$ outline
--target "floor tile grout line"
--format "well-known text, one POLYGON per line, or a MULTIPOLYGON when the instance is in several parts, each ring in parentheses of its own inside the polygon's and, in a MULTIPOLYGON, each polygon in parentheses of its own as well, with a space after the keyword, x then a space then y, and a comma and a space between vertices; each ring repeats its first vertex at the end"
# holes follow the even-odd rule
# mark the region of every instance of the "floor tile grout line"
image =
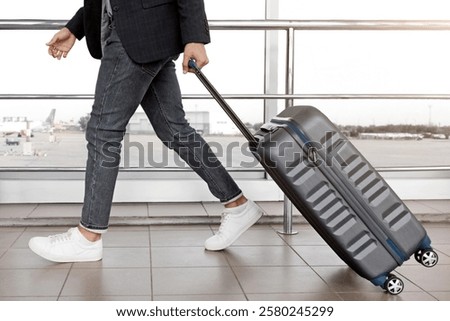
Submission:
MULTIPOLYGON (((441 256, 443 256, 447 258, 448 257, 450 257, 450 255, 447 255, 446 253, 439 249, 435 247, 432 248, 436 251, 439 252, 439 260, 441 256)), ((443 264, 439 262, 438 263, 438 264, 442 265, 446 265, 448 264, 443 264)), ((435 243, 434 246, 436 245, 435 243)))
MULTIPOLYGON (((230 262, 227 255, 225 255, 225 257, 239 285, 247 301, 250 301, 235 271, 233 266, 230 262)), ((291 246, 279 235, 273 227, 274 226, 270 225, 271 230, 277 234, 277 236, 281 238, 284 243, 288 245, 288 247, 292 249, 293 250, 291 246)), ((304 261, 303 258, 300 257, 301 260, 304 261)), ((298 253, 294 251, 294 253, 295 253, 297 254, 298 253)), ((239 266, 235 266, 238 268, 239 268, 239 266)))
POLYGON ((271 224, 270 226, 272 229, 281 240, 297 255, 306 265, 310 267, 309 263, 304 259, 303 258, 293 247, 293 245, 289 244, 288 241, 283 238, 271 224))
POLYGON ((153 275, 153 259, 152 255, 153 253, 152 249, 151 226, 148 226, 149 244, 149 250, 150 268, 150 277, 151 297, 151 301, 154 301, 154 285, 153 280, 154 282, 153 275))
MULTIPOLYGON (((426 290, 418 284, 412 280, 403 273, 399 271, 395 271, 395 273, 396 273, 402 277, 402 278, 407 280, 415 286, 420 289, 420 292, 425 293, 429 295, 438 301, 441 301, 433 295, 428 291, 426 290)), ((394 272, 393 270, 392 272, 394 272)))
POLYGON ((26 215, 26 218, 30 218, 33 213, 37 210, 40 205, 41 204, 37 203, 36 204, 32 210, 26 215))
MULTIPOLYGON (((211 216, 209 212, 207 210, 204 204, 204 202, 201 202, 201 204, 203 208, 207 214, 207 217, 214 217, 212 216, 211 216)), ((215 234, 211 224, 207 224, 209 228, 213 235, 215 234)))
POLYGON ((241 288, 242 293, 247 301, 249 301, 249 299, 238 277, 236 272, 233 267, 233 266, 229 260, 228 256, 226 252, 222 250, 223 251, 220 251, 222 255, 225 259, 229 267, 235 278, 238 283, 240 290, 241 288))
POLYGON ((70 274, 73 268, 74 264, 75 263, 71 263, 70 267, 66 276, 63 283, 61 288, 57 296, 56 302, 57 301, 59 301, 59 297, 60 298, 64 288, 66 284, 70 274))
POLYGON ((292 246, 292 245, 287 242, 274 228, 271 224, 271 227, 276 234, 286 243, 303 262, 305 262, 306 266, 307 267, 312 270, 312 272, 320 278, 326 285, 330 291, 328 292, 335 294, 337 293, 326 281, 314 268, 315 267, 311 265, 304 259, 302 257, 292 246))
MULTIPOLYGON (((24 234, 28 229, 27 227, 25 228, 23 228, 23 229, 19 235, 10 245, 5 253, 9 251, 14 245, 24 234)), ((29 246, 25 247, 28 248, 28 247, 29 246)))
POLYGON ((200 202, 201 207, 202 207, 205 212, 207 217, 211 217, 210 213, 208 212, 204 204, 204 202, 200 202))
POLYGON ((422 291, 425 293, 429 295, 434 299, 437 301, 442 301, 438 299, 440 298, 438 298, 429 291, 422 291))
POLYGON ((429 205, 429 202, 428 202, 421 200, 416 200, 416 202, 417 202, 423 206, 424 206, 437 212, 440 214, 447 214, 448 212, 437 209, 439 208, 433 207, 433 204, 429 205))

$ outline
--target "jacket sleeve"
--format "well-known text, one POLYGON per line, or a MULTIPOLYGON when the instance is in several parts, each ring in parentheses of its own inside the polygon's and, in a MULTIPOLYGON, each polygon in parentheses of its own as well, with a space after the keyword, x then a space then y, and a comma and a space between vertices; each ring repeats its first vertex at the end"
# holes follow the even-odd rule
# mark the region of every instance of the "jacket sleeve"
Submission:
POLYGON ((202 43, 206 44, 210 42, 209 26, 205 11, 204 4, 204 0, 177 0, 178 4, 178 8, 180 20, 180 26, 183 45, 194 42, 197 43, 202 43))
POLYGON ((84 6, 77 11, 77 12, 72 19, 68 21, 68 23, 64 26, 66 27, 73 33, 78 40, 80 40, 85 36, 84 23, 84 6))

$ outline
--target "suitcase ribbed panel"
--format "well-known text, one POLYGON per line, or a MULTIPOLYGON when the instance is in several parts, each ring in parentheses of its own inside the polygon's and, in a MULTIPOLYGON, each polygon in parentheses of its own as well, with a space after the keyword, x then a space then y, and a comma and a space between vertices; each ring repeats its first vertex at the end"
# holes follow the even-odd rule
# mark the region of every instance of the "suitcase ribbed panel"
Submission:
POLYGON ((368 199, 370 204, 374 206, 377 206, 383 202, 390 193, 388 187, 380 180, 375 186, 366 193, 364 194, 368 199))
POLYGON ((306 167, 296 175, 293 178, 294 181, 293 182, 294 185, 300 185, 307 181, 308 179, 314 175, 314 170, 306 167))
MULTIPOLYGON (((315 212, 320 213, 320 217, 333 234, 338 235, 342 235, 349 231, 357 222, 354 216, 343 203, 342 201, 330 187, 328 183, 324 181, 322 181, 312 188, 307 196, 307 202, 310 203, 315 212)), ((303 163, 301 157, 297 156, 293 162, 287 164, 286 171, 286 175, 292 179, 292 184, 298 186, 307 182, 309 178, 316 178, 315 173, 315 169, 307 166, 303 163)))
POLYGON ((320 217, 328 228, 332 231, 334 235, 343 235, 357 223, 354 217, 337 196, 335 192, 331 189, 327 183, 322 182, 313 188, 307 198, 307 202, 311 204, 311 206, 317 213, 321 213, 320 217))
POLYGON ((291 162, 286 164, 286 173, 290 174, 293 172, 295 172, 291 175, 295 175, 297 172, 302 170, 305 166, 302 166, 302 159, 298 154, 297 157, 291 162))
POLYGON ((364 194, 368 192, 371 189, 379 182, 379 178, 377 178, 375 174, 372 173, 372 175, 370 175, 370 181, 368 178, 368 183, 366 182, 361 182, 361 184, 359 184, 359 186, 364 194))
POLYGON ((355 181, 355 184, 363 190, 368 186, 372 184, 372 182, 375 182, 376 184, 377 179, 375 174, 373 172, 369 171, 368 171, 355 181))
POLYGON ((299 186, 300 185, 306 182, 308 179, 314 175, 314 169, 307 167, 302 161, 302 159, 303 158, 299 157, 291 163, 287 164, 286 171, 287 176, 292 178, 292 184, 299 186))
POLYGON ((371 238, 369 234, 367 232, 363 232, 355 237, 354 239, 350 241, 348 249, 349 252, 351 252, 353 257, 357 260, 361 260, 377 248, 377 244, 375 240, 371 238))
POLYGON ((402 260, 416 251, 418 243, 426 236, 426 232, 418 221, 414 217, 409 210, 381 177, 358 152, 353 145, 350 143, 344 145, 338 152, 338 164, 341 165, 340 172, 343 178, 349 182, 355 190, 371 209, 368 213, 375 224, 379 224, 387 235, 386 238, 392 240, 397 247, 403 252, 402 260))
POLYGON ((322 180, 319 184, 312 188, 311 189, 307 196, 307 202, 313 204, 313 207, 317 204, 316 201, 326 193, 330 191, 329 184, 323 181, 322 180))
POLYGON ((360 158, 357 154, 353 154, 347 159, 346 159, 342 162, 340 164, 344 171, 347 170, 351 170, 351 164, 356 164, 355 161, 359 158, 360 158))
POLYGON ((407 224, 411 219, 411 215, 404 205, 400 203, 396 203, 382 214, 383 219, 388 225, 392 230, 396 231, 400 229, 407 224))
POLYGON ((327 132, 325 136, 320 140, 320 142, 325 148, 328 155, 338 148, 341 144, 345 143, 345 142, 340 136, 337 132, 327 132))
POLYGON ((385 182, 376 175, 373 169, 359 156, 354 154, 344 162, 348 165, 343 167, 343 171, 348 177, 349 181, 353 182, 356 188, 361 191, 362 195, 367 199, 370 205, 376 206, 383 202, 390 193, 389 189, 385 182))
MULTIPOLYGON (((354 170, 355 167, 359 165, 361 166, 362 158, 358 154, 350 153, 351 156, 346 159, 346 163, 343 169, 344 172, 348 173, 354 170)), ((345 150, 343 150, 342 153, 349 153, 349 151, 345 150)))
POLYGON ((328 208, 324 209, 323 213, 321 213, 320 218, 324 220, 327 225, 332 220, 337 216, 343 211, 347 209, 346 208, 342 202, 338 199, 334 200, 336 201, 330 203, 328 208))
POLYGON ((346 209, 345 210, 339 213, 334 219, 330 221, 327 225, 333 232, 334 236, 341 236, 343 235, 351 229, 357 222, 354 216, 346 209))
POLYGON ((313 208, 320 213, 326 208, 336 199, 336 195, 331 190, 329 193, 325 194, 324 195, 320 200, 320 202, 313 208))
POLYGON ((360 161, 352 170, 348 172, 348 178, 355 182, 361 177, 369 171, 368 165, 361 161, 361 158, 359 158, 359 162, 360 161))
POLYGON ((336 213, 346 208, 344 206, 339 200, 339 199, 336 198, 333 200, 322 209, 322 212, 320 216, 322 219, 326 219, 332 215, 334 213, 336 213))

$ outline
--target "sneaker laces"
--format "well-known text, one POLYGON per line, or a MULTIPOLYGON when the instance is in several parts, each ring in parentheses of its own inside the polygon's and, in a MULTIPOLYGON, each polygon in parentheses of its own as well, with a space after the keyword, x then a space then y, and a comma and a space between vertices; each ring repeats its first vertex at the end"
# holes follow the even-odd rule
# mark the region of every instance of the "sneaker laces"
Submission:
POLYGON ((70 229, 70 230, 64 233, 53 235, 49 236, 50 242, 53 243, 61 243, 69 241, 71 238, 72 233, 72 229, 70 229))
POLYGON ((221 217, 220 226, 217 234, 221 234, 223 231, 224 227, 229 220, 230 216, 230 213, 222 213, 221 217))

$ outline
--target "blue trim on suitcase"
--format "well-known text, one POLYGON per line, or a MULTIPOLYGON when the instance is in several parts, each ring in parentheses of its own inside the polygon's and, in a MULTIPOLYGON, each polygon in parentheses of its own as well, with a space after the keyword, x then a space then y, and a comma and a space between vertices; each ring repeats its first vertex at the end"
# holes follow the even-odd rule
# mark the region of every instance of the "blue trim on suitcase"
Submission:
POLYGON ((379 276, 370 280, 370 282, 376 286, 379 286, 384 288, 384 285, 386 281, 387 277, 388 274, 383 274, 379 276))
POLYGON ((310 144, 311 142, 308 136, 303 132, 294 124, 291 121, 278 118, 274 118, 273 117, 272 122, 285 125, 287 126, 298 135, 301 140, 306 144, 310 144))
MULTIPOLYGON (((300 147, 302 148, 304 152, 308 155, 308 158, 310 156, 310 152, 315 148, 314 144, 306 134, 294 123, 289 119, 275 118, 274 117, 271 121, 274 123, 284 125, 286 126, 297 135, 304 144, 304 145, 300 147)), ((315 159, 312 159, 312 164, 309 164, 317 167, 321 165, 317 164, 315 159)))
POLYGON ((405 261, 409 259, 409 255, 408 257, 404 252, 399 249, 391 239, 387 239, 386 242, 390 247, 397 255, 402 261, 405 261))
POLYGON ((431 249, 431 241, 428 235, 426 235, 420 244, 418 249, 420 250, 424 250, 431 249))

